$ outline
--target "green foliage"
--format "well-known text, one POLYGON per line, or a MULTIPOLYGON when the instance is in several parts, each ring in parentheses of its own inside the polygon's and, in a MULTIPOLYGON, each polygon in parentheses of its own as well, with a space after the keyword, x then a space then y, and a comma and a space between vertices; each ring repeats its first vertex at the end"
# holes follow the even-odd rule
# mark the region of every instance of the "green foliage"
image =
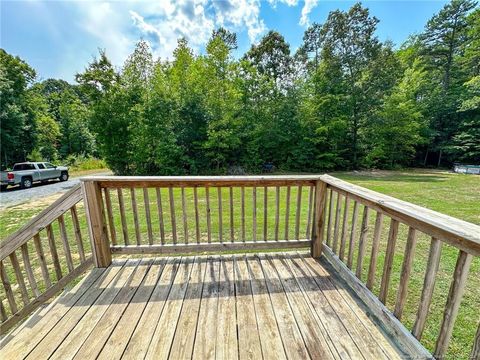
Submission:
POLYGON ((213 31, 203 54, 195 56, 186 39, 180 38, 171 60, 155 59, 146 41, 140 41, 121 69, 116 70, 103 50, 76 78, 78 85, 72 85, 62 80, 50 79, 34 84, 35 72, 22 60, 1 52, 0 76, 3 165, 27 158, 38 159, 102 157, 116 174, 135 175, 211 174, 259 172, 267 162, 284 171, 321 171, 367 167, 392 168, 410 165, 449 165, 456 161, 478 162, 480 157, 479 141, 480 83, 480 11, 472 0, 453 0, 428 22, 423 33, 410 37, 398 50, 390 42, 381 42, 376 35, 378 21, 359 2, 346 11, 332 11, 323 24, 315 23, 305 31, 303 42, 295 54, 291 54, 290 46, 279 32, 270 31, 238 60, 231 53, 238 47, 236 34, 222 28, 213 31))

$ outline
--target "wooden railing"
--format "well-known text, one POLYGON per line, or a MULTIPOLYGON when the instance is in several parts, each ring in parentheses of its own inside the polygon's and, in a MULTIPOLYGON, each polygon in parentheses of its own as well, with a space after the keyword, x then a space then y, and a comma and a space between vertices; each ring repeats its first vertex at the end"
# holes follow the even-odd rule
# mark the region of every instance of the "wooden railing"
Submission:
MULTIPOLYGON (((6 330, 44 301, 51 297, 92 263, 92 258, 88 255, 91 243, 94 266, 107 268, 116 254, 155 254, 288 249, 309 247, 313 257, 318 258, 322 255, 348 283, 408 353, 430 357, 422 344, 431 349, 437 358, 445 357, 462 300, 467 280, 475 286, 480 286, 478 274, 468 275, 471 263, 480 256, 480 227, 472 224, 323 175, 319 176, 177 177, 88 177, 82 179, 82 189, 74 188, 20 230, 2 242, 0 263, 2 285, 1 294, 2 331, 6 330), (450 284, 449 291, 434 291, 447 280, 450 284), (91 242, 86 242, 82 230, 88 228, 91 242), (49 251, 45 255, 42 243, 48 243, 49 251), (37 255, 33 262, 29 258, 34 249, 37 255), (67 223, 66 211, 70 213, 71 222, 67 223), (450 267, 452 256, 458 259, 450 267), (54 272, 57 282, 51 280, 54 272), (21 253, 22 263, 17 252, 21 253)), ((479 313, 477 309, 472 317, 463 320, 472 332, 478 327, 479 313)), ((477 330, 471 357, 479 358, 480 334, 477 330)), ((478 291, 467 299, 471 308, 479 309, 478 291)))
MULTIPOLYGON (((371 309, 379 310, 374 314, 396 331, 397 338, 404 341, 405 346, 412 346, 411 335, 421 342, 429 315, 432 316, 432 302, 445 304, 443 310, 438 315, 442 319, 438 330, 430 326, 430 335, 435 333, 434 357, 439 358, 445 357, 459 310, 473 258, 480 256, 480 226, 466 222, 384 195, 354 185, 326 175, 321 178, 327 185, 328 195, 325 224, 325 242, 323 246, 324 254, 353 287, 371 309), (454 269, 450 269, 446 265, 442 270, 442 280, 447 281, 445 272, 450 271, 451 283, 445 302, 442 298, 434 298, 436 281, 442 257, 443 248, 445 266, 458 252, 454 269), (419 270, 424 271, 423 282, 409 286, 413 271, 419 270), (401 264, 396 279, 393 285, 393 268, 396 263, 401 264), (399 325, 400 321, 411 330, 411 334, 399 325), (407 307, 411 316, 403 321, 407 307), (377 299, 372 298, 372 293, 376 294, 377 299), (388 305, 392 313, 383 305, 388 305), (412 306, 418 306, 414 312, 412 306)), ((471 356, 472 360, 480 357, 480 329, 477 325, 480 318, 480 299, 476 296, 472 299, 475 317, 466 320, 471 325, 470 329, 477 329, 471 356)), ((479 285, 479 273, 472 275, 473 280, 479 285)))
POLYGON ((313 225, 320 223, 313 221, 315 189, 319 177, 299 176, 281 177, 120 177, 88 178, 83 179, 84 194, 92 225, 90 229, 94 246, 95 264, 101 268, 110 265, 112 253, 181 253, 211 251, 297 248, 310 247, 313 225))
POLYGON ((0 242, 0 276, 2 284, 0 290, 1 334, 5 333, 11 327, 65 287, 70 282, 83 273, 92 263, 92 258, 90 254, 90 244, 82 229, 87 228, 82 204, 77 204, 83 200, 79 184, 62 196, 19 230, 0 242))

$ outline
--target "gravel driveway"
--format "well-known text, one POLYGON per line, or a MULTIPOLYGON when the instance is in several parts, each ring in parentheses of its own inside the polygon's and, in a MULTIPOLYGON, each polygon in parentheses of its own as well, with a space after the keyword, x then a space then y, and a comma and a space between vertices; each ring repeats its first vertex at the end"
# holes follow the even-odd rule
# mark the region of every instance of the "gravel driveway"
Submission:
MULTIPOLYGON (((0 193, 0 209, 4 209, 8 207, 35 200, 58 193, 65 192, 80 182, 80 177, 72 178, 65 182, 61 182, 57 180, 52 180, 44 184, 40 183, 36 183, 29 189, 22 189, 18 186, 10 187, 6 190, 0 193)), ((97 174, 88 174, 91 175, 110 175, 110 173, 99 173, 97 174)))

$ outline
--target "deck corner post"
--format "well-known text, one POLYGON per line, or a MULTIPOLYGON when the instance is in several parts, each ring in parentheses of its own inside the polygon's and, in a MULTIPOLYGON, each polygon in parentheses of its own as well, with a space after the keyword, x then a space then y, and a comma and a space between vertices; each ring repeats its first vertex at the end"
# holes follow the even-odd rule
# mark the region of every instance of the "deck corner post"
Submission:
POLYGON ((109 266, 112 262, 112 258, 107 231, 103 206, 102 192, 99 184, 94 181, 82 181, 82 190, 84 201, 86 214, 93 255, 94 267, 104 268, 109 266))
POLYGON ((327 183, 321 180, 317 180, 315 186, 315 199, 314 216, 312 230, 311 253, 312 258, 320 258, 322 250, 324 233, 325 221, 326 200, 327 196, 327 183))

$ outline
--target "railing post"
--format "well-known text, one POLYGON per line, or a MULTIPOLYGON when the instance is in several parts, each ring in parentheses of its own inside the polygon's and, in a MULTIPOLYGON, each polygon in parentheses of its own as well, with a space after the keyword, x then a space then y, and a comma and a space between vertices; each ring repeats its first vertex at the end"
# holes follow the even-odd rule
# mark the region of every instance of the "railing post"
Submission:
POLYGON ((112 261, 103 207, 102 195, 100 186, 94 181, 82 181, 82 190, 86 213, 86 217, 88 225, 92 248, 94 262, 94 266, 102 268, 108 267, 112 261))
POLYGON ((312 230, 312 234, 311 255, 314 258, 319 258, 321 255, 323 242, 325 222, 325 213, 327 193, 327 183, 317 179, 315 189, 315 203, 314 218, 312 230))

